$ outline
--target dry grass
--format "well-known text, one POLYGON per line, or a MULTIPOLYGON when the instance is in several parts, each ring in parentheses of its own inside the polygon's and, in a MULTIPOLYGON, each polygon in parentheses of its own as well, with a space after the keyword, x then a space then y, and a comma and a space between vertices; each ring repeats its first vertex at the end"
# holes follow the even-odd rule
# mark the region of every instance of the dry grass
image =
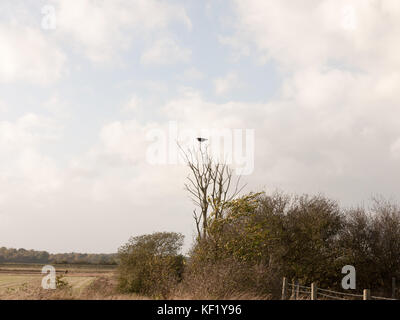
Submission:
POLYGON ((232 259, 226 259, 212 263, 206 262, 197 263, 188 265, 182 281, 175 289, 169 299, 206 300, 270 300, 280 296, 280 281, 268 267, 257 265, 256 266, 238 262, 232 259))
POLYGON ((112 273, 95 277, 68 277, 62 278, 70 284, 67 288, 52 290, 46 290, 41 287, 41 277, 24 276, 24 278, 9 275, 9 279, 1 278, 0 285, 0 299, 7 300, 142 300, 147 298, 132 294, 119 294, 116 290, 116 281, 112 273))
MULTIPOLYGON (((78 268, 76 269, 68 268, 69 273, 61 278, 69 284, 66 288, 51 290, 45 290, 41 288, 41 283, 43 275, 37 269, 30 266, 22 266, 24 267, 14 268, 0 269, 0 300, 146 300, 150 298, 134 294, 123 294, 117 291, 118 281, 114 272, 98 272, 89 268, 78 268)), ((211 270, 204 270, 206 274, 200 274, 175 287, 167 298, 171 300, 267 300, 272 299, 272 295, 263 295, 235 290, 235 286, 227 280, 232 276, 232 269, 220 268, 216 274, 210 279, 211 270), (216 287, 221 287, 215 292, 216 287)), ((63 274, 59 269, 56 275, 63 274)))
MULTIPOLYGON (((68 277, 64 278, 71 287, 61 289, 51 290, 45 290, 41 288, 41 277, 29 275, 21 276, 8 275, 8 277, 0 276, 0 300, 147 300, 150 298, 132 294, 122 294, 117 291, 117 281, 114 274, 110 273, 106 275, 100 275, 96 277, 68 277)), ((206 294, 202 295, 197 292, 190 293, 178 289, 168 298, 171 300, 212 300, 216 298, 206 294)), ((220 298, 226 300, 267 300, 271 298, 270 296, 260 296, 247 293, 232 293, 228 296, 220 298)))
POLYGON ((146 298, 131 294, 121 294, 116 291, 117 283, 114 274, 115 267, 101 266, 80 265, 76 266, 68 265, 56 265, 57 275, 64 275, 62 280, 67 282, 68 286, 62 289, 46 290, 41 287, 41 282, 44 275, 41 272, 42 265, 26 264, 0 264, 0 300, 80 300, 120 299, 127 300, 137 300, 146 298), (68 274, 65 274, 65 270, 68 270, 68 274))

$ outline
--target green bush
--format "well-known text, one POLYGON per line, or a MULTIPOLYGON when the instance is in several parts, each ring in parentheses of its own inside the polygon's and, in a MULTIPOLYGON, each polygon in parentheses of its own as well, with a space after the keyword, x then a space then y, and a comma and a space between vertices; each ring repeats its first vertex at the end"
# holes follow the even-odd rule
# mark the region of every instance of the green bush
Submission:
POLYGON ((396 205, 389 202, 383 199, 374 200, 374 204, 370 209, 360 208, 349 210, 346 217, 346 224, 341 235, 341 246, 344 250, 345 254, 343 258, 346 264, 352 265, 356 268, 357 274, 357 288, 368 288, 374 291, 376 295, 390 296, 392 277, 400 279, 400 208, 396 205))
POLYGON ((268 240, 263 228, 254 218, 261 201, 261 194, 250 194, 226 204, 226 209, 220 217, 211 219, 208 224, 207 237, 197 241, 190 254, 185 274, 183 286, 187 292, 196 298, 227 299, 234 297, 248 297, 255 298, 278 295, 280 282, 279 280, 280 274, 269 261, 265 254, 268 240))
MULTIPOLYGON (((321 196, 308 196, 292 197, 276 193, 270 196, 266 196, 262 194, 250 194, 234 200, 227 204, 222 216, 209 220, 207 238, 197 242, 191 254, 188 272, 200 273, 213 265, 217 268, 222 267, 227 271, 226 260, 238 268, 231 272, 232 276, 229 281, 231 287, 224 286, 228 291, 235 289, 244 292, 257 290, 256 294, 264 295, 268 293, 277 296, 276 286, 280 285, 282 276, 296 279, 305 284, 309 284, 314 281, 327 288, 337 285, 341 278, 341 259, 343 252, 339 245, 339 238, 340 232, 344 226, 344 216, 336 203, 321 196), (248 273, 254 268, 268 274, 248 273), (263 285, 259 285, 260 279, 264 279, 263 285)), ((219 280, 211 279, 211 275, 221 276, 225 272, 221 270, 213 273, 209 271, 210 281, 214 282, 219 280)))
POLYGON ((311 282, 317 282, 320 287, 328 289, 341 290, 342 266, 352 265, 356 268, 358 293, 364 288, 369 288, 382 295, 390 296, 392 277, 400 278, 400 207, 382 199, 376 200, 371 208, 343 209, 334 201, 322 196, 290 196, 279 193, 270 195, 258 194, 250 194, 234 200, 227 204, 222 215, 217 218, 213 217, 208 221, 207 238, 197 241, 190 255, 187 272, 189 278, 199 278, 203 274, 204 278, 197 282, 205 283, 208 277, 209 286, 201 285, 213 295, 224 296, 234 289, 244 292, 255 290, 260 294, 270 293, 277 298, 275 287, 284 276, 309 286, 311 282), (269 273, 269 277, 248 273, 253 268, 269 273), (215 285, 222 282, 225 284, 217 286, 219 291, 215 292, 215 285), (264 286, 258 285, 260 279, 264 279, 264 286), (225 274, 228 278, 222 281, 225 274))
POLYGON ((181 279, 184 265, 184 257, 179 253, 183 244, 183 235, 176 233, 159 232, 148 235, 133 237, 123 246, 119 250, 119 255, 120 264, 118 270, 118 275, 119 289, 123 292, 136 293, 150 296, 156 298, 167 298, 171 291, 181 279))

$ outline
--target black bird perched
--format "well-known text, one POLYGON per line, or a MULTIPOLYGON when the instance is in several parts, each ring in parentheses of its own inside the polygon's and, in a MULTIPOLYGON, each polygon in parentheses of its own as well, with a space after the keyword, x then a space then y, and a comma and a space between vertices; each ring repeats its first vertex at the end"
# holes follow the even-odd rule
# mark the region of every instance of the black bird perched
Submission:
POLYGON ((201 142, 200 143, 205 141, 209 139, 199 137, 198 136, 197 141, 201 142))

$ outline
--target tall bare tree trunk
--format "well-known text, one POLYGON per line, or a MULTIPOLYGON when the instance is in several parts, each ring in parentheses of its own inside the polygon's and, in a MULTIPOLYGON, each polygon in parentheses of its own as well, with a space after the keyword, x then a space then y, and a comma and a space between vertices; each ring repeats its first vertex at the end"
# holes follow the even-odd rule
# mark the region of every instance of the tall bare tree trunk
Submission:
POLYGON ((237 196, 245 186, 240 187, 240 177, 237 178, 233 185, 233 170, 225 163, 218 163, 214 162, 205 145, 203 148, 200 142, 199 150, 191 149, 185 151, 181 148, 190 171, 185 188, 193 201, 200 210, 199 215, 193 210, 199 240, 207 238, 208 226, 210 218, 218 218, 222 216, 225 205, 237 196))

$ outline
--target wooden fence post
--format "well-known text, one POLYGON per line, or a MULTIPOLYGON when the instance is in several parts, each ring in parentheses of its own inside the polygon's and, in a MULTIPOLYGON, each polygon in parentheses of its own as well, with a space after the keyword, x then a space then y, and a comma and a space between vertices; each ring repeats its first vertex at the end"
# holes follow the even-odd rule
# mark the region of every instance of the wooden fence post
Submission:
POLYGON ((370 290, 371 289, 364 289, 363 294, 363 300, 369 300, 371 299, 370 290))
POLYGON ((317 286, 315 282, 314 281, 311 285, 311 300, 317 300, 317 286))
POLYGON ((295 281, 296 280, 292 279, 292 283, 291 287, 292 287, 291 297, 289 298, 294 299, 295 299, 295 281))
POLYGON ((299 281, 297 279, 296 284, 296 298, 294 299, 298 300, 299 298, 299 289, 300 289, 299 285, 299 281))
POLYGON ((283 278, 282 291, 282 300, 286 300, 287 298, 288 282, 287 278, 285 277, 283 278))
POLYGON ((396 278, 394 277, 392 277, 392 298, 395 299, 396 297, 396 278))

